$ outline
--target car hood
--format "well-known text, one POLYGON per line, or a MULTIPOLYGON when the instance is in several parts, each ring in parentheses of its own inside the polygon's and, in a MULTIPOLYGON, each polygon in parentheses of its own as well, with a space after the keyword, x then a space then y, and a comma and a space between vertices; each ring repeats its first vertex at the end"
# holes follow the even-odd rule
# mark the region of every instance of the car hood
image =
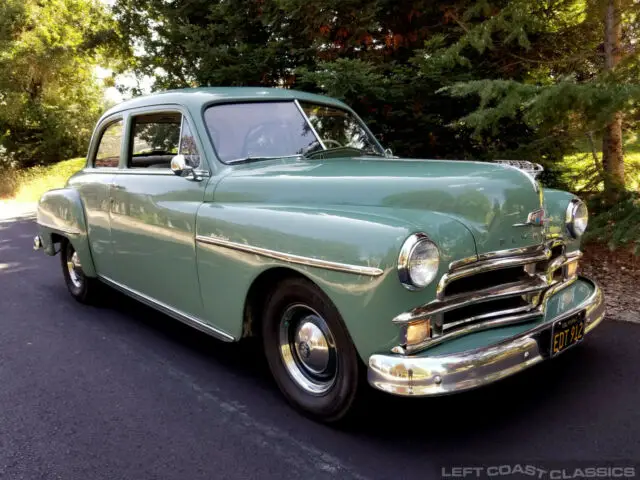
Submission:
MULTIPOLYGON (((289 159, 237 165, 222 180, 215 190, 215 202, 246 202, 262 204, 306 206, 314 205, 382 207, 400 217, 407 214, 414 220, 420 211, 438 212, 459 220, 474 236, 477 254, 537 244, 543 240, 539 227, 517 225, 526 223, 529 213, 541 208, 542 196, 535 181, 528 174, 509 166, 481 162, 461 161, 383 159, 363 157, 319 160, 289 159)), ((425 232, 429 234, 429 225, 416 225, 425 232)))

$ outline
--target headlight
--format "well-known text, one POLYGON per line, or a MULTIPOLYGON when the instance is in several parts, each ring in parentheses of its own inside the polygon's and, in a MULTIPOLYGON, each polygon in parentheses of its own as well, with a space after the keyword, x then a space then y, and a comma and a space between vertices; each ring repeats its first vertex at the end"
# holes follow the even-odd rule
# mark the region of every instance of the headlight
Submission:
POLYGON ((588 224, 588 210, 585 203, 577 199, 573 199, 568 205, 566 213, 566 224, 570 234, 575 238, 578 238, 584 234, 588 224))
POLYGON ((409 290, 417 290, 425 287, 434 279, 437 273, 439 265, 439 252, 436 244, 429 239, 425 233, 417 233, 410 236, 402 246, 398 260, 398 272, 401 283, 409 290))

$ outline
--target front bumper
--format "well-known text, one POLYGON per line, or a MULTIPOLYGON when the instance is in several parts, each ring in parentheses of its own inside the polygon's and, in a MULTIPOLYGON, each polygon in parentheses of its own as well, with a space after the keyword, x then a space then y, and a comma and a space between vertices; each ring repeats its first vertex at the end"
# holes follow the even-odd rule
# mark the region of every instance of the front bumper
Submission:
POLYGON ((554 322, 584 312, 585 316, 585 334, 590 333, 604 318, 605 310, 603 293, 595 282, 581 278, 593 284, 594 290, 583 302, 555 317, 523 333, 490 346, 449 355, 425 356, 413 356, 376 354, 369 357, 368 380, 373 387, 395 395, 408 396, 430 396, 458 392, 482 386, 509 376, 549 358, 551 330, 554 322))

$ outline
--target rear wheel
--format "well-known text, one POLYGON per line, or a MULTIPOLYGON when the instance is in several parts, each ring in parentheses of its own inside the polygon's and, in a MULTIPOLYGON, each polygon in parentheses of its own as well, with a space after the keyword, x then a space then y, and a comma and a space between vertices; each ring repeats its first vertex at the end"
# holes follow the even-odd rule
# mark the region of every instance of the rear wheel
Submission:
POLYGON ((60 253, 63 275, 68 289, 73 298, 82 303, 94 303, 95 299, 97 295, 96 291, 99 286, 97 280, 86 276, 83 271, 79 256, 71 243, 66 239, 61 240, 61 249, 60 253))
POLYGON ((330 300, 311 282, 298 278, 290 278, 280 283, 267 301, 262 325, 264 349, 272 373, 280 389, 291 404, 304 413, 324 422, 332 422, 343 419, 353 405, 359 389, 361 368, 358 356, 340 315, 330 300))

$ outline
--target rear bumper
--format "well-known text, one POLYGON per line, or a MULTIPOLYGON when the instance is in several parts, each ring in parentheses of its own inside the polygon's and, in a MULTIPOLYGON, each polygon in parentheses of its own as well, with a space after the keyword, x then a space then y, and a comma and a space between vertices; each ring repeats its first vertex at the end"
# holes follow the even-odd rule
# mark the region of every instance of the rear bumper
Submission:
POLYGON ((605 311, 603 294, 599 286, 590 280, 580 278, 594 285, 593 293, 580 304, 556 317, 528 331, 499 343, 486 347, 450 355, 428 356, 412 356, 375 354, 369 358, 368 379, 370 384, 376 388, 392 394, 404 396, 430 396, 458 392, 482 386, 514 374, 549 358, 551 328, 555 321, 585 312, 585 334, 589 334, 604 318, 605 311))
POLYGON ((36 250, 36 251, 41 249, 42 247, 42 241, 39 235, 36 235, 33 240, 33 249, 36 250))

